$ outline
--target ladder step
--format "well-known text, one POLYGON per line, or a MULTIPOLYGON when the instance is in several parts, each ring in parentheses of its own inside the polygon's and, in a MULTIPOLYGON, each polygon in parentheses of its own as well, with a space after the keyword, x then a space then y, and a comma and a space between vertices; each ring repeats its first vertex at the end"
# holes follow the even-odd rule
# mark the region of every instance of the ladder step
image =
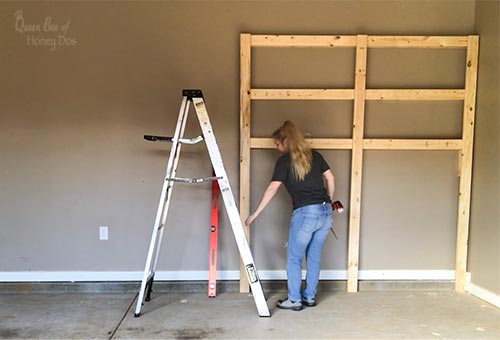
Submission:
MULTIPOLYGON (((144 139, 150 141, 169 142, 173 142, 173 137, 158 136, 152 135, 144 135, 144 139)), ((183 144, 196 144, 203 140, 203 136, 198 136, 190 139, 184 138, 180 138, 178 141, 183 144)))
POLYGON ((196 183, 207 182, 215 180, 219 180, 223 178, 222 177, 218 177, 212 176, 213 177, 197 178, 178 178, 174 177, 169 179, 167 177, 166 181, 178 182, 187 183, 196 183))

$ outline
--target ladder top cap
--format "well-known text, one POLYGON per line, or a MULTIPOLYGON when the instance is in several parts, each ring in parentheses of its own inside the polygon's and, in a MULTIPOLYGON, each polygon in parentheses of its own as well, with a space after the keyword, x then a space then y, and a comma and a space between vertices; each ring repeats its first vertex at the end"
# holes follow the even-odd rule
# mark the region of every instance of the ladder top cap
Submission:
POLYGON ((193 98, 203 98, 203 95, 202 90, 198 89, 183 89, 182 94, 183 96, 188 97, 189 101, 190 100, 193 98))

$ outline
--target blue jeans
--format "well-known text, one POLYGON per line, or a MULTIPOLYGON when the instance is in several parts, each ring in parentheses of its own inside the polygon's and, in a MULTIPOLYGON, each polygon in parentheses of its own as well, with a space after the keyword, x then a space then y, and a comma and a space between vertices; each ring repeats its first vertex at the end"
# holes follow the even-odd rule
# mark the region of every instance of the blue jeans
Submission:
POLYGON ((288 298, 292 301, 301 301, 301 295, 306 298, 314 298, 316 293, 320 271, 320 259, 325 240, 333 221, 333 217, 331 204, 327 202, 322 204, 314 204, 298 208, 294 210, 291 218, 287 251, 288 298), (300 289, 302 280, 302 261, 306 255, 306 289, 301 293, 300 289))

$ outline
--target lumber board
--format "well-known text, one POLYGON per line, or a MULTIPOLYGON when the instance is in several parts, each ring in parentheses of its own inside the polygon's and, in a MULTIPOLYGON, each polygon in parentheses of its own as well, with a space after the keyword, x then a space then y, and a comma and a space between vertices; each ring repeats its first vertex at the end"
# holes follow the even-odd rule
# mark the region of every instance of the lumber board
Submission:
POLYGON ((379 36, 373 35, 368 37, 368 47, 371 48, 467 48, 467 36, 379 36))
MULTIPOLYGON (((250 98, 253 100, 350 100, 354 99, 354 89, 250 89, 250 98)), ((366 100, 424 100, 428 101, 439 100, 464 100, 465 94, 465 89, 366 89, 366 100)))
POLYGON ((468 244, 470 209, 471 181, 473 154, 473 143, 475 119, 475 109, 477 76, 478 56, 479 36, 469 36, 467 46, 466 70, 465 81, 465 96, 463 110, 462 148, 461 152, 459 188, 458 216, 457 223, 456 255, 455 264, 455 290, 462 293, 465 289, 466 279, 468 244))
POLYGON ((347 266, 348 270, 348 283, 347 281, 348 292, 357 292, 358 288, 359 247, 361 204, 362 172, 363 150, 364 117, 365 113, 366 77, 367 47, 367 35, 358 35, 357 40, 355 70, 355 83, 354 102, 352 144, 351 171, 350 206, 349 213, 348 262, 347 266))
MULTIPOLYGON (((251 47, 328 47, 356 47, 356 36, 352 35, 251 35, 251 47)), ((368 37, 368 48, 467 48, 467 36, 388 36, 372 35, 368 37)))
POLYGON ((251 43, 252 47, 322 47, 326 48, 339 47, 356 47, 356 35, 251 35, 251 43))
POLYGON ((366 92, 366 100, 423 100, 427 101, 440 100, 464 100, 465 96, 465 90, 461 89, 368 89, 366 92))
POLYGON ((253 100, 352 100, 354 97, 354 89, 250 89, 250 98, 253 100))
POLYGON ((462 147, 462 139, 364 139, 364 149, 371 150, 460 150, 462 147))
MULTIPOLYGON (((328 138, 307 138, 306 140, 312 149, 324 149, 328 150, 335 149, 352 149, 352 139, 328 138)), ((276 147, 272 138, 260 138, 252 137, 251 140, 250 145, 252 149, 273 149, 276 147)))
MULTIPOLYGON (((239 199, 240 217, 244 223, 250 212, 250 118, 251 102, 249 92, 251 85, 251 48, 250 44, 251 38, 250 34, 241 34, 240 37, 240 186, 239 199)), ((249 285, 244 264, 240 258, 240 292, 245 293, 249 293, 249 285)), ((250 228, 243 223, 246 238, 250 243, 250 228)))

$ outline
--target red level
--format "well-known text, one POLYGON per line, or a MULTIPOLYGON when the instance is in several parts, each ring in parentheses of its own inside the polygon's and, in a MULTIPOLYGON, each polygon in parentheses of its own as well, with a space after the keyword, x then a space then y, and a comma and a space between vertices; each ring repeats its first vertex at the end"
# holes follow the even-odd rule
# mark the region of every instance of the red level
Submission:
POLYGON ((219 196, 219 186, 217 180, 213 180, 212 183, 211 209, 210 230, 209 253, 209 268, 208 291, 208 297, 216 297, 216 280, 217 258, 217 252, 218 220, 219 196))

